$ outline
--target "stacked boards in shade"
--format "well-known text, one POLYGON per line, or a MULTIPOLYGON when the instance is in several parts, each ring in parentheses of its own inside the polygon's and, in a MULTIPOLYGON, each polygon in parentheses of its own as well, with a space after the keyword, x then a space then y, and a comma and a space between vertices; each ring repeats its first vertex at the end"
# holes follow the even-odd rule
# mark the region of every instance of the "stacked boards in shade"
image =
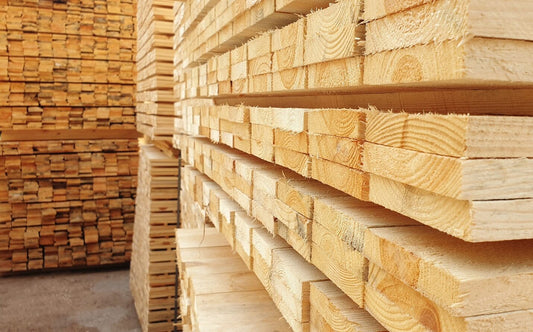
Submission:
POLYGON ((174 124, 173 72, 173 20, 174 16, 173 7, 174 1, 164 0, 140 0, 137 7, 138 32, 137 39, 138 44, 137 61, 137 103, 136 107, 137 115, 137 130, 153 140, 171 140, 174 124))
POLYGON ((177 226, 178 168, 178 159, 165 154, 153 145, 142 145, 140 150, 139 171, 139 183, 136 200, 134 230, 130 276, 130 286, 133 296, 137 312, 143 331, 167 331, 172 329, 174 317, 175 297, 175 262, 176 256, 174 238, 174 233, 177 226))
POLYGON ((130 260, 137 173, 137 134, 135 130, 135 62, 136 40, 134 1, 123 0, 109 2, 95 1, 81 2, 23 1, 4 1, 0 10, 0 135, 2 173, 1 190, 2 220, 0 224, 0 271, 7 272, 65 267, 125 263, 130 260))
POLYGON ((124 139, 84 140, 0 142, 1 149, 0 158, 0 202, 2 219, 0 223, 0 271, 7 272, 77 266, 123 263, 130 260, 137 173, 137 141, 124 139))

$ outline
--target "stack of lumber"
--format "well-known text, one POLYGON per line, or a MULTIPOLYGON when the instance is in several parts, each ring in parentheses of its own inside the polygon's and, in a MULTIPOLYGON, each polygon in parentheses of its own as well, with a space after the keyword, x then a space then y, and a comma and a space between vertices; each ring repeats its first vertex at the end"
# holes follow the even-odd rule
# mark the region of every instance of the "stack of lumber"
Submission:
MULTIPOLYGON (((359 330, 378 331, 523 331, 533 324, 533 304, 526 295, 532 292, 533 258, 530 248, 533 244, 532 146, 533 141, 531 56, 533 30, 525 27, 531 5, 521 2, 501 4, 478 0, 438 0, 426 1, 342 0, 321 2, 311 12, 301 7, 297 17, 279 15, 277 23, 260 22, 251 15, 244 24, 239 15, 269 1, 204 1, 195 18, 174 20, 175 81, 176 113, 182 120, 175 124, 174 147, 181 150, 189 176, 185 189, 196 227, 211 222, 257 276, 293 331, 359 330)), ((297 13, 281 10, 304 2, 287 0, 272 5, 279 14, 297 13)), ((181 304, 193 311, 188 294, 181 304)))
POLYGON ((126 263, 130 260, 137 176, 138 148, 134 109, 136 32, 135 27, 135 2, 130 0, 69 2, 39 1, 9 1, 2 1, 0 16, 0 202, 1 209, 0 234, 0 272, 5 273, 32 270, 126 263))
POLYGON ((133 226, 134 201, 136 192, 137 144, 136 140, 121 139, 95 140, 0 142, 0 204, 1 208, 0 237, 0 272, 21 271, 62 267, 123 263, 130 260, 133 226))
MULTIPOLYGON (((82 111, 84 107, 107 106, 121 106, 132 107, 134 96, 134 71, 135 31, 133 14, 108 13, 104 8, 96 13, 93 8, 83 8, 80 4, 69 6, 54 6, 53 4, 39 3, 36 8, 30 9, 20 2, 7 4, 5 12, 1 13, 1 20, 7 24, 0 25, 0 68, 0 107, 58 106, 73 107, 82 111)), ((121 5, 133 9, 134 4, 128 3, 121 5)))
POLYGON ((143 331, 168 331, 172 329, 174 316, 175 290, 175 261, 176 255, 174 243, 174 233, 177 226, 178 168, 178 159, 174 157, 169 157, 153 145, 142 145, 140 150, 139 171, 139 184, 136 200, 134 229, 130 275, 130 286, 133 296, 136 309, 143 331))
MULTIPOLYGON (((203 287, 209 287, 209 292, 251 291, 248 287, 271 296, 280 312, 275 311, 278 318, 281 312, 288 323, 282 323, 285 330, 309 331, 313 318, 312 312, 321 312, 314 319, 324 326, 344 326, 348 328, 366 327, 371 331, 385 331, 382 327, 337 288, 315 267, 306 261, 288 244, 281 238, 268 232, 261 223, 253 219, 230 197, 218 185, 212 183, 208 186, 211 199, 202 207, 215 226, 202 229, 177 230, 178 256, 178 266, 180 270, 180 303, 183 317, 184 329, 192 326, 193 330, 210 330, 211 325, 201 324, 213 324, 214 316, 218 317, 219 303, 212 299, 211 305, 202 312, 197 301, 203 287), (312 303, 312 288, 316 281, 319 288, 315 296, 330 301, 336 305, 328 306, 322 303, 312 303), (205 271, 207 263, 219 266, 218 272, 211 270, 205 271), (235 254, 230 258, 232 250, 237 252, 241 259, 235 259, 235 254), (258 279, 249 276, 248 270, 252 270, 258 279), (180 254, 184 247, 191 249, 180 254), (251 286, 249 277, 255 280, 251 286), (231 285, 226 285, 226 279, 231 285), (228 227, 223 224, 233 225, 228 227)), ((218 320, 218 324, 226 324, 227 319, 239 329, 252 329, 247 326, 250 319, 256 324, 274 323, 268 314, 259 318, 254 315, 255 310, 245 310, 246 318, 241 317, 241 313, 230 309, 221 316, 228 318, 218 320)))
MULTIPOLYGON (((469 243, 424 226, 411 219, 368 202, 364 202, 331 189, 313 180, 306 180, 300 176, 225 147, 197 138, 186 138, 182 147, 184 158, 205 171, 209 166, 226 175, 213 177, 224 193, 211 188, 209 204, 219 207, 218 222, 213 222, 230 241, 247 263, 254 266, 256 259, 252 251, 252 260, 244 248, 249 242, 251 232, 252 244, 259 229, 265 232, 274 228, 279 239, 286 238, 285 246, 292 247, 291 251, 304 262, 306 258, 339 288, 355 305, 367 309, 382 324, 394 332, 413 328, 462 331, 478 330, 490 326, 500 330, 506 329, 521 330, 531 324, 531 304, 525 303, 520 295, 529 292, 529 276, 533 268, 533 258, 527 249, 531 244, 531 240, 475 243, 469 243), (252 214, 247 216, 244 206, 231 198, 235 193, 240 173, 230 169, 231 165, 243 164, 246 159, 253 168, 252 206, 275 204, 267 222, 252 207, 252 214), (295 220, 288 217, 280 202, 283 198, 291 209, 300 211, 295 220), (306 231, 311 234, 311 247, 309 255, 301 246, 306 231), (494 298, 485 291, 494 288, 502 290, 494 298), (306 209, 311 213, 308 221, 303 217, 306 209), (286 232, 292 228, 299 232, 292 236, 286 232), (236 236, 232 241, 229 234, 233 230, 236 236), (217 160, 223 160, 219 165, 212 164, 217 160), (262 193, 268 190, 270 195, 262 193)), ((282 299, 271 294, 292 327, 308 322, 287 308, 286 297, 282 299)), ((269 290, 274 286, 264 282, 269 290)), ((274 275, 271 270, 263 275, 274 275)), ((296 272, 285 273, 295 277, 296 272)))
POLYGON ((175 14, 173 8, 174 1, 164 0, 143 0, 138 2, 137 11, 138 28, 137 41, 138 45, 137 60, 137 130, 153 140, 171 140, 174 124, 173 71, 173 21, 175 14))
POLYGON ((187 310, 183 316, 184 324, 184 331, 221 331, 237 329, 244 331, 291 331, 258 279, 232 250, 224 237, 213 228, 203 229, 180 229, 176 231, 177 252, 180 277, 181 300, 187 310))
POLYGON ((265 108, 220 105, 196 107, 198 115, 186 120, 209 125, 202 133, 213 133, 215 127, 234 131, 228 134, 234 141, 222 139, 222 130, 220 142, 249 154, 250 148, 234 138, 251 134, 251 154, 292 170, 308 178, 312 178, 360 199, 373 202, 406 215, 418 221, 468 241, 476 242, 532 238, 528 221, 531 215, 531 144, 533 140, 533 123, 531 117, 392 113, 375 109, 333 109, 265 108), (498 172, 499 169, 514 170, 510 173, 498 172), (497 211, 506 211, 504 217, 497 211), (228 117, 239 122, 227 121, 228 117), (424 204, 412 204, 419 201, 424 204))
MULTIPOLYGON (((201 51, 202 55, 197 62, 184 66, 184 76, 191 76, 192 80, 182 80, 187 99, 202 96, 235 96, 245 94, 272 94, 283 95, 290 91, 342 91, 349 88, 353 91, 365 91, 362 86, 391 85, 436 87, 462 87, 469 83, 487 88, 496 85, 504 87, 510 82, 519 87, 530 87, 533 78, 530 74, 531 61, 527 55, 533 47, 533 32, 522 27, 525 19, 521 5, 515 4, 501 8, 484 4, 470 5, 470 1, 414 1, 407 4, 389 4, 384 1, 368 0, 363 14, 363 0, 343 0, 308 14, 304 9, 300 13, 307 16, 270 25, 271 30, 260 35, 263 25, 251 22, 256 31, 254 36, 244 35, 233 43, 226 44, 221 40, 209 39, 207 44, 218 45, 201 51)), ((196 58, 187 45, 179 44, 180 55, 196 58)), ((216 20, 203 27, 204 31, 219 28, 216 20)))

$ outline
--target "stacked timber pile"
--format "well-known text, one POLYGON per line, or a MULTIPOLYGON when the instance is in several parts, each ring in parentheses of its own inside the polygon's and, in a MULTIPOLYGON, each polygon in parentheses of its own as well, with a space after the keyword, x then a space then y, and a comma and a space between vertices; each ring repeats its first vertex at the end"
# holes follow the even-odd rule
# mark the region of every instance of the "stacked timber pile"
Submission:
POLYGON ((289 325, 284 320, 259 280, 233 251, 225 238, 213 228, 204 229, 181 229, 176 231, 177 250, 180 279, 181 300, 184 310, 183 320, 184 324, 183 329, 195 331, 220 331, 236 329, 242 330, 277 331, 290 331, 289 325))
POLYGON ((152 145, 142 145, 140 150, 139 171, 139 183, 136 200, 134 230, 130 276, 130 285, 141 326, 143 331, 168 331, 172 329, 174 316, 175 290, 175 261, 176 257, 174 235, 177 224, 178 168, 178 158, 170 157, 152 145))
POLYGON ((0 11, 0 203, 1 208, 0 235, 0 272, 5 272, 124 263, 130 260, 137 173, 137 138, 134 121, 135 31, 134 2, 123 0, 106 2, 3 1, 0 11))
MULTIPOLYGON (((291 328, 296 331, 349 330, 351 322, 370 331, 524 331, 532 325, 533 304, 526 295, 532 292, 533 256, 532 144, 533 140, 531 53, 533 32, 526 23, 531 4, 467 0, 447 0, 396 2, 377 0, 352 0, 304 2, 317 10, 307 12, 300 1, 257 1, 203 1, 210 4, 190 27, 182 20, 175 20, 175 77, 176 115, 181 116, 172 144, 181 151, 189 177, 183 191, 189 200, 181 203, 198 226, 211 222, 258 277, 291 328), (278 20, 259 23, 252 8, 273 4, 278 20), (245 23, 225 9, 231 4, 232 13, 249 13, 245 23), (301 8, 297 18, 279 8, 301 8)), ((185 311, 194 310, 186 293, 180 301, 185 311)))
POLYGON ((173 20, 174 16, 173 5, 174 1, 164 0, 143 0, 138 2, 137 11, 138 28, 137 41, 138 45, 137 60, 137 122, 137 129, 152 140, 171 140, 174 129, 173 66, 173 20))

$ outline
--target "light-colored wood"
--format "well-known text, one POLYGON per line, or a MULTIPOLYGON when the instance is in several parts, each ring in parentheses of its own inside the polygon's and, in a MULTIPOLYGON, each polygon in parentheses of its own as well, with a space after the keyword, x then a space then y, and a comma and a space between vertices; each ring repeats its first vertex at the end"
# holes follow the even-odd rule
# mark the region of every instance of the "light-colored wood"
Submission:
POLYGON ((333 1, 329 0, 310 0, 312 1, 306 0, 278 0, 276 3, 276 10, 283 12, 304 13, 312 11, 318 9, 326 7, 333 1))
POLYGON ((275 331, 286 331, 290 330, 288 326, 254 273, 250 272, 237 255, 231 252, 230 248, 223 236, 212 228, 205 229, 177 230, 176 234, 178 247, 176 252, 179 261, 183 261, 182 252, 181 243, 191 249, 194 249, 195 255, 185 252, 188 256, 185 263, 180 266, 180 273, 182 293, 181 298, 187 298, 189 303, 183 312, 183 321, 191 323, 194 330, 225 330, 234 326, 235 322, 239 321, 239 326, 245 330, 275 331), (220 245, 213 247, 206 247, 202 242, 207 230, 212 245, 220 245), (207 256, 206 248, 217 248, 218 255, 223 252, 223 256, 207 256), (187 246, 184 237, 194 241, 187 246), (222 300, 225 304, 224 308, 219 308, 222 300))
POLYGON ((359 199, 368 200, 369 196, 369 182, 368 175, 358 170, 349 168, 345 166, 322 159, 312 158, 312 164, 311 168, 312 174, 312 178, 359 199))
POLYGON ((312 169, 310 156, 307 154, 275 146, 274 151, 274 157, 277 164, 285 167, 296 172, 297 173, 302 175, 305 177, 310 177, 312 169))
POLYGON ((308 76, 308 89, 320 89, 361 86, 363 83, 363 57, 352 57, 323 62, 315 63, 307 66, 308 76))
POLYGON ((298 67, 296 68, 288 69, 273 73, 272 82, 272 90, 275 91, 298 90, 302 90, 307 88, 307 67, 298 67))
POLYGON ((364 17, 365 21, 369 21, 385 16, 389 15, 426 3, 430 2, 431 0, 390 0, 366 0, 364 3, 364 17))
POLYGON ((532 317, 531 310, 521 310, 497 314, 468 317, 454 317, 431 301, 375 265, 370 264, 369 277, 365 295, 365 308, 386 328, 393 331, 426 331, 430 330, 476 331, 494 328, 498 330, 522 330, 531 324, 532 317))
POLYGON ((373 202, 410 217, 416 220, 466 241, 475 242, 531 238, 527 227, 528 215, 531 211, 531 199, 480 201, 466 201, 449 198, 403 184, 375 175, 370 175, 370 194, 369 199, 373 202))
MULTIPOLYGON (((386 330, 372 317, 364 310, 359 308, 339 289, 330 281, 311 282, 310 292, 311 310, 316 310, 323 318, 332 331, 340 331, 368 332, 373 331, 385 332, 386 330)), ((315 331, 312 327, 310 331, 315 331)))
POLYGON ((364 39, 364 27, 358 25, 362 3, 363 2, 350 0, 351 1, 340 1, 323 10, 317 11, 308 15, 306 24, 305 55, 304 63, 307 65, 330 60, 348 58, 362 53, 358 45, 358 40, 364 39))
POLYGON ((362 153, 364 151, 363 144, 359 141, 334 136, 324 135, 309 135, 309 154, 311 157, 323 159, 356 169, 362 169, 363 162, 362 153))
MULTIPOLYGON (((364 127, 365 113, 363 110, 342 109, 323 109, 308 113, 308 130, 309 134, 320 134, 343 137, 357 139, 361 139, 365 138, 365 125, 364 127)), ((379 114, 383 114, 380 111, 379 114)))
POLYGON ((527 1, 516 1, 503 6, 497 2, 474 0, 465 1, 459 0, 455 1, 434 1, 370 22, 366 26, 367 30, 365 48, 367 55, 387 50, 410 47, 416 45, 432 42, 438 43, 447 40, 460 40, 474 37, 531 40, 533 36, 533 30, 529 29, 523 13, 533 8, 527 1))
POLYGON ((514 241, 476 244, 468 243, 423 226, 413 227, 375 228, 368 230, 365 239, 365 256, 391 274, 450 312, 454 316, 469 316, 498 313, 533 308, 533 303, 528 303, 529 299, 520 295, 532 292, 528 289, 532 283, 528 280, 529 270, 533 269, 533 259, 525 248, 530 247, 531 241, 514 241))
POLYGON ((498 116, 480 116, 454 115, 393 113, 381 112, 371 108, 366 117, 366 129, 365 140, 375 143, 400 148, 456 157, 479 158, 527 157, 531 155, 531 129, 530 118, 526 117, 498 116))
POLYGON ((363 306, 364 285, 366 269, 368 263, 362 253, 351 247, 340 238, 330 232, 315 221, 312 232, 313 238, 311 262, 332 281, 356 304, 361 307, 363 306))
POLYGON ((427 82, 430 86, 443 85, 447 82, 461 82, 478 83, 495 81, 506 82, 531 82, 532 78, 527 69, 531 65, 527 56, 531 51, 533 45, 527 41, 477 38, 461 41, 447 41, 440 43, 432 43, 425 45, 418 45, 410 48, 387 51, 371 55, 365 57, 364 70, 364 84, 369 85, 412 83, 420 83, 427 82))
POLYGON ((363 170, 399 182, 452 198, 464 200, 512 199, 521 198, 529 198, 533 196, 529 189, 533 186, 529 179, 533 176, 530 172, 533 168, 531 164, 531 159, 514 158, 510 159, 461 159, 424 153, 403 149, 388 147, 370 143, 365 143, 363 149, 364 153, 363 160, 363 170))
POLYGON ((297 212, 308 218, 313 218, 314 206, 314 200, 321 197, 330 197, 345 196, 342 193, 332 188, 315 181, 305 180, 288 179, 279 181, 278 180, 276 197, 297 212))

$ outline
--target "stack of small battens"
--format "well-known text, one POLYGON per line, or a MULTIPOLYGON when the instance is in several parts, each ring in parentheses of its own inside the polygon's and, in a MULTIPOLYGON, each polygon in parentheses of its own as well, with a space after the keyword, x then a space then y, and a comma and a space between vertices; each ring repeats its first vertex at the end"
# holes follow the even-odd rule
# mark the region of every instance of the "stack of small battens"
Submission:
POLYGON ((16 1, 6 0, 0 2, 0 273, 33 270, 126 263, 130 260, 137 171, 137 135, 135 131, 134 99, 135 85, 135 2, 130 0, 100 1, 16 1))
MULTIPOLYGON (((525 331, 533 324, 533 259, 533 118, 530 113, 533 105, 533 27, 529 22, 533 5, 522 1, 450 0, 389 1, 385 0, 193 0, 173 3, 174 119, 169 118, 164 127, 174 124, 173 144, 183 158, 181 203, 182 226, 199 230, 177 230, 177 251, 181 296, 179 300, 183 330, 238 329, 269 329, 259 310, 249 309, 245 319, 239 311, 232 317, 217 310, 238 293, 255 292, 257 283, 240 263, 230 264, 229 249, 235 251, 259 280, 286 322, 278 330, 309 331, 525 331), (242 290, 234 286, 245 279, 242 290)), ((241 307, 255 308, 251 300, 241 307)))

